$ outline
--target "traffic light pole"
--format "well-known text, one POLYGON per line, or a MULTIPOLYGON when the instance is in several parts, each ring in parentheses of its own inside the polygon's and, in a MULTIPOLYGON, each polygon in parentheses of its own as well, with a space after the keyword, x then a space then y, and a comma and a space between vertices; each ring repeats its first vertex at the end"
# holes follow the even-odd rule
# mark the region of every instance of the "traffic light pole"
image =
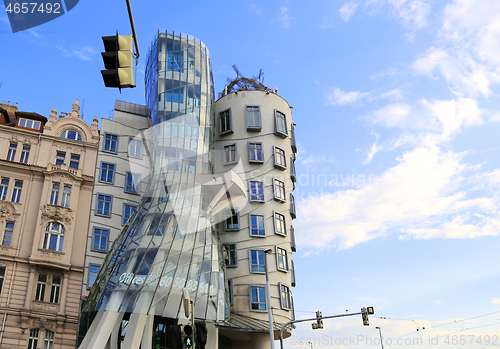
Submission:
POLYGON ((302 319, 298 320, 290 321, 284 324, 280 332, 280 348, 283 349, 283 332, 286 327, 286 326, 297 323, 309 321, 315 321, 325 319, 335 318, 359 315, 363 314, 364 313, 360 312, 356 313, 344 314, 328 316, 311 318, 309 319, 302 319))
POLYGON ((138 42, 135 28, 130 1, 131 0, 126 0, 128 11, 133 37, 136 50, 136 62, 140 56, 138 42))

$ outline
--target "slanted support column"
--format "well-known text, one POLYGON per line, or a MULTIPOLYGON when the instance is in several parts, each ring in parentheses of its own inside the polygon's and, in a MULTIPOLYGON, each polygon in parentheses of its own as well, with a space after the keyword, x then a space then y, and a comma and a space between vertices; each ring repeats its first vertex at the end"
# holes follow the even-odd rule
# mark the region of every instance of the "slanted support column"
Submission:
POLYGON ((147 318, 144 331, 143 334, 141 344, 141 348, 152 348, 153 343, 152 340, 152 335, 154 323, 154 315, 148 315, 147 318))
POLYGON ((139 349, 142 339, 148 315, 142 314, 132 313, 127 327, 127 330, 122 348, 125 349, 139 349))

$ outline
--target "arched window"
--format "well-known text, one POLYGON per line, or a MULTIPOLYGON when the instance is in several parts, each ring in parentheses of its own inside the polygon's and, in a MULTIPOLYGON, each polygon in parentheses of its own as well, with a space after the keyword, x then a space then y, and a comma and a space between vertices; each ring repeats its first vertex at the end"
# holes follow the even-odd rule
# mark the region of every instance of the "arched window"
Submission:
POLYGON ((44 239, 43 248, 56 251, 62 251, 64 238, 64 227, 60 224, 55 222, 51 222, 46 227, 44 239))
POLYGON ((77 132, 73 130, 67 130, 63 132, 60 137, 74 140, 82 141, 82 136, 77 132))

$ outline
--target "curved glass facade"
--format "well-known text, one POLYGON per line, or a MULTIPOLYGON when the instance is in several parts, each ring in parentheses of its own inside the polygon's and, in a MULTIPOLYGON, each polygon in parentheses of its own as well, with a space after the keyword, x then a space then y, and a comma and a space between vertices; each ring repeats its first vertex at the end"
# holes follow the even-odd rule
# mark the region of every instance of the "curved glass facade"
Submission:
POLYGON ((146 87, 146 102, 151 110, 153 127, 148 137, 151 157, 151 170, 148 188, 138 208, 130 218, 108 254, 85 304, 84 311, 110 311, 154 315, 173 318, 177 318, 182 305, 182 289, 186 287, 194 304, 194 316, 199 319, 224 320, 224 266, 218 235, 213 227, 214 187, 213 183, 205 185, 207 178, 213 179, 211 159, 213 150, 213 140, 210 116, 210 106, 213 101, 213 84, 208 51, 204 44, 193 37, 164 33, 160 33, 151 46, 147 59, 145 79, 146 87))

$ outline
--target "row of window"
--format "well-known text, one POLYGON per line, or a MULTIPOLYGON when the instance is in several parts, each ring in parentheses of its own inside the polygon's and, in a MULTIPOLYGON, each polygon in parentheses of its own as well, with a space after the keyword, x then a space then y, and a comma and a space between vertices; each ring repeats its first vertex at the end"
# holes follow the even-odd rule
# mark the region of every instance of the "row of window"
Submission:
MULTIPOLYGON (((38 348, 38 344, 39 336, 40 332, 39 329, 30 329, 29 337, 28 342, 28 349, 36 349, 38 348)), ((54 332, 53 332, 49 330, 45 330, 43 349, 52 349, 54 345, 54 332)))
MULTIPOLYGON (((117 167, 116 164, 104 162, 101 162, 100 168, 99 181, 105 183, 114 184, 114 181, 117 167)), ((125 180, 124 191, 130 193, 139 194, 140 192, 139 186, 140 182, 140 175, 129 172, 125 172, 125 180)))
POLYGON ((70 185, 63 184, 59 183, 53 183, 52 186, 50 199, 49 204, 52 205, 58 205, 64 207, 69 207, 70 203, 72 186, 70 185))
MULTIPOLYGON (((79 167, 80 160, 80 156, 79 154, 75 154, 71 153, 70 158, 69 167, 77 170, 79 167)), ((57 151, 56 153, 55 164, 57 166, 63 165, 65 163, 66 157, 66 152, 61 151, 57 151)))
MULTIPOLYGON (((266 269, 266 259, 264 249, 249 248, 249 267, 251 273, 265 273, 266 269)), ((226 267, 238 267, 238 262, 237 243, 223 243, 223 254, 225 262, 226 267)), ((277 269, 284 272, 288 272, 289 270, 288 253, 286 249, 280 247, 276 247, 276 257, 277 269)))
MULTIPOLYGON (((97 193, 96 199, 95 214, 108 217, 111 217, 113 196, 105 194, 97 193)), ((122 225, 125 224, 128 219, 134 211, 137 205, 124 204, 122 214, 122 225)))
MULTIPOLYGON (((263 142, 248 142, 247 145, 248 154, 248 158, 250 163, 264 163, 265 159, 264 155, 263 142)), ((223 164, 233 164, 238 162, 239 156, 238 157, 237 143, 223 145, 223 164)), ((283 170, 287 169, 285 152, 283 149, 273 145, 273 166, 279 169, 283 170)), ((293 158, 289 159, 292 163, 293 158)))
MULTIPOLYGON (((14 142, 11 142, 9 146, 9 147, 6 159, 8 161, 15 161, 17 149, 18 149, 18 143, 14 142)), ((27 164, 28 163, 29 155, 31 147, 30 145, 22 144, 21 155, 19 161, 21 163, 27 164)))
POLYGON ((37 130, 40 130, 41 123, 42 122, 33 120, 22 118, 20 118, 18 122, 18 126, 21 127, 37 130))
MULTIPOLYGON (((265 214, 249 214, 249 220, 250 236, 266 236, 265 221, 265 214)), ((236 231, 240 230, 240 219, 239 212, 234 211, 226 211, 226 218, 224 222, 224 231, 236 231)), ((285 216, 281 213, 274 211, 273 213, 274 229, 274 233, 280 235, 285 236, 287 235, 286 226, 286 220, 285 216)))
POLYGON ((46 302, 57 304, 59 303, 62 275, 55 275, 48 273, 38 273, 37 285, 35 295, 35 301, 46 302), (46 288, 50 289, 50 293, 46 292, 46 288))
MULTIPOLYGON (((11 202, 19 203, 20 201, 23 184, 23 181, 15 180, 11 198, 11 202)), ((8 178, 1 178, 0 181, 0 200, 6 201, 7 197, 7 193, 10 181, 8 178)))
MULTIPOLYGON (((261 180, 249 180, 249 201, 254 202, 265 202, 264 189, 264 182, 261 180)), ((273 196, 274 200, 281 202, 286 202, 286 194, 285 185, 283 181, 275 178, 273 181, 273 196)))
MULTIPOLYGON (((92 243, 92 250, 100 252, 107 252, 110 234, 110 230, 106 228, 96 227, 93 228, 92 243)), ((122 217, 122 225, 124 225, 136 209, 136 205, 126 204, 126 202, 123 206, 122 217)), ((108 201, 102 201, 102 204, 97 206, 96 213, 101 214, 109 211, 110 213, 111 206, 109 206, 109 210, 106 206, 108 201), (100 213, 99 212, 104 212, 100 213)))
MULTIPOLYGON (((245 108, 246 121, 247 131, 252 132, 260 132, 262 128, 262 123, 261 119, 260 106, 252 105, 247 105, 245 108)), ((219 135, 226 135, 234 132, 233 120, 231 111, 231 107, 219 113, 219 135)), ((285 114, 275 109, 274 114, 275 127, 274 134, 282 138, 286 138, 288 135, 288 129, 285 114)))
MULTIPOLYGON (((115 134, 105 133, 104 138, 103 146, 102 150, 106 152, 115 153, 115 155, 118 151, 118 144, 119 136, 115 134)), ((128 156, 142 158, 143 141, 130 137, 128 141, 128 156)))
MULTIPOLYGON (((251 311, 266 311, 266 294, 264 285, 249 285, 249 307, 251 311)), ((280 303, 281 309, 286 310, 292 310, 292 301, 290 287, 279 282, 278 286, 280 297, 280 303)), ((231 305, 234 305, 234 284, 233 279, 228 279, 229 289, 229 300, 231 305)))

